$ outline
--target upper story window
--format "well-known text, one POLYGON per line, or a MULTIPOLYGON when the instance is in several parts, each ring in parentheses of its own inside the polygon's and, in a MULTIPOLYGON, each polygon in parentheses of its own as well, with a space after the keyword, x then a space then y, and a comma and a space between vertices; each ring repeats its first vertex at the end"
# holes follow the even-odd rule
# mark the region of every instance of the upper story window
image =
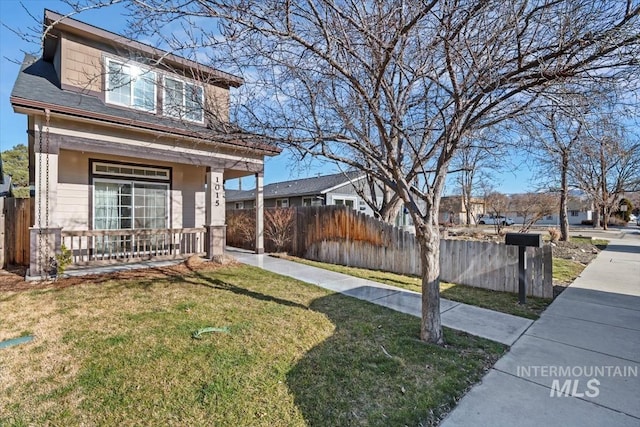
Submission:
POLYGON ((133 63, 127 64, 108 58, 107 57, 106 102, 151 112, 155 112, 156 108, 156 73, 140 67, 133 63))
POLYGON ((203 109, 204 97, 204 91, 202 86, 197 84, 188 82, 171 77, 165 76, 164 81, 164 114, 168 116, 179 118, 201 123, 204 122, 204 113, 203 109))

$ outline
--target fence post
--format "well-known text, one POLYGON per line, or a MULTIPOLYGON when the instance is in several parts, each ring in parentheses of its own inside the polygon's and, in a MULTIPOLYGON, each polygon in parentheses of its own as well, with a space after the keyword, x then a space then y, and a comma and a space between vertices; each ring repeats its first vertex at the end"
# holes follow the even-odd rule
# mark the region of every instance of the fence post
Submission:
POLYGON ((551 245, 547 245, 543 247, 542 255, 543 259, 543 286, 542 293, 544 298, 553 298, 553 270, 552 253, 552 249, 551 245))
POLYGON ((6 249, 5 232, 5 198, 0 198, 0 268, 4 269, 6 266, 6 262, 5 253, 6 249))

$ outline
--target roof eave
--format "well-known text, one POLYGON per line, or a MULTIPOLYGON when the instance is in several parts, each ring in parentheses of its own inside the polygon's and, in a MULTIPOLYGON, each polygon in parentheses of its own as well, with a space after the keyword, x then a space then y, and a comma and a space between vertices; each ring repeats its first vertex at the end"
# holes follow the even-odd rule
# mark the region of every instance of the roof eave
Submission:
MULTIPOLYGON (((157 125, 147 122, 132 120, 126 121, 119 117, 106 114, 94 113, 88 113, 84 110, 31 100, 11 95, 10 100, 15 113, 25 113, 27 114, 37 112, 43 113, 47 109, 54 113, 70 118, 91 120, 106 124, 114 125, 124 127, 129 129, 134 128, 141 131, 147 131, 158 132, 165 135, 169 135, 192 138, 202 140, 210 141, 197 132, 189 131, 182 131, 173 127, 157 125)), ((215 140, 215 144, 256 152, 268 156, 274 156, 280 153, 281 149, 278 147, 258 143, 250 144, 239 141, 233 141, 215 140)))
POLYGON ((349 184, 353 184, 355 182, 363 179, 367 176, 363 172, 363 174, 356 178, 352 179, 348 179, 345 181, 339 184, 326 189, 321 191, 320 194, 326 194, 336 189, 349 184))

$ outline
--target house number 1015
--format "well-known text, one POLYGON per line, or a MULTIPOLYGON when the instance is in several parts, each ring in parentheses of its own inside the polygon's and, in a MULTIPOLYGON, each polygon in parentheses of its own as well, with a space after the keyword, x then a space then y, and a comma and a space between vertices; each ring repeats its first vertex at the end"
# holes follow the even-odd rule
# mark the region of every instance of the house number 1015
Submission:
POLYGON ((216 195, 215 206, 220 206, 220 196, 219 189, 220 191, 219 177, 216 177, 216 182, 214 186, 214 190, 216 191, 216 195))

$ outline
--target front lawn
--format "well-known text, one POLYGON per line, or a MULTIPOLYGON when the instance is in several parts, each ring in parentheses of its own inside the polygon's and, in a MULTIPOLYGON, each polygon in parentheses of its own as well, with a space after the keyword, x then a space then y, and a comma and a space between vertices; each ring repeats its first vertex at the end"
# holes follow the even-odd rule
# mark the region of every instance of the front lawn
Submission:
POLYGON ((418 341, 419 319, 255 268, 244 266, 229 266, 224 268, 145 270, 116 277, 58 282, 55 287, 26 291, 0 293, 0 340, 33 333, 34 342, 0 350, 0 425, 169 425, 276 426, 401 425, 436 424, 472 384, 476 382, 505 350, 503 345, 446 329, 447 347, 428 345, 418 341), (202 327, 228 327, 228 332, 205 333, 199 341, 190 335, 202 327))
MULTIPOLYGON (((441 282, 440 287, 440 293, 442 297, 447 299, 535 320, 553 300, 527 296, 527 303, 524 307, 518 303, 518 294, 488 290, 480 288, 441 282)), ((420 278, 416 277, 374 270, 330 264, 284 255, 277 255, 285 259, 361 278, 378 282, 416 292, 421 292, 421 283, 420 278)))

